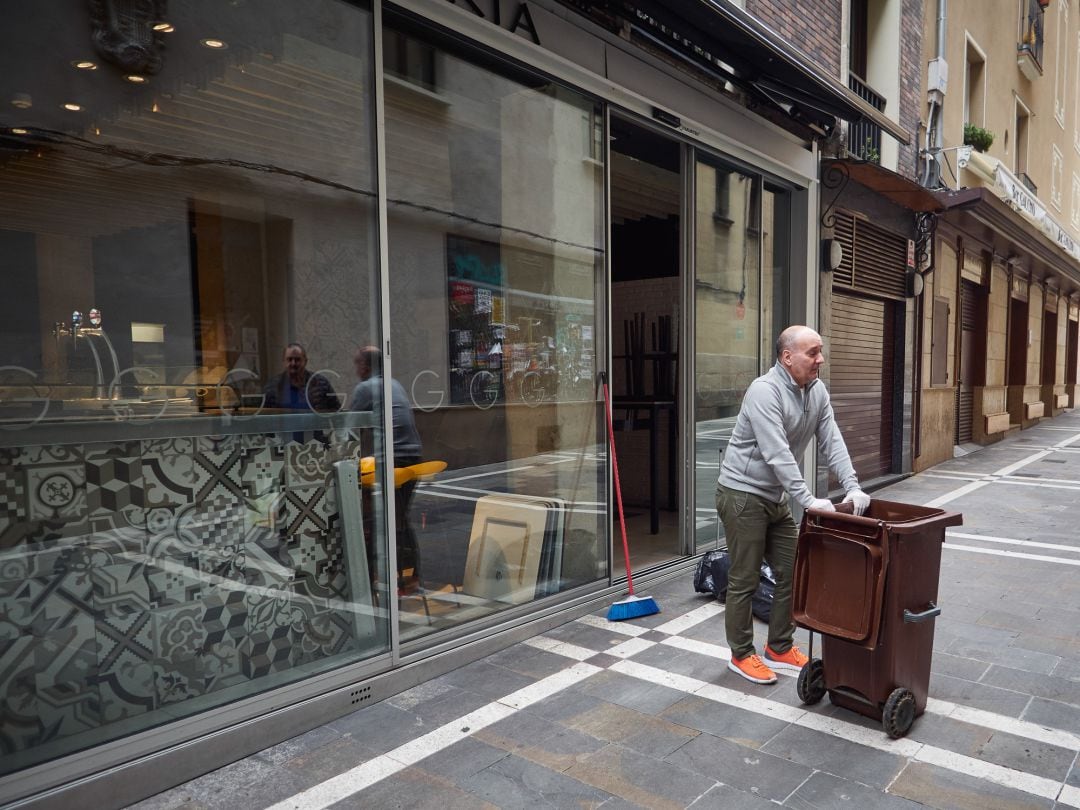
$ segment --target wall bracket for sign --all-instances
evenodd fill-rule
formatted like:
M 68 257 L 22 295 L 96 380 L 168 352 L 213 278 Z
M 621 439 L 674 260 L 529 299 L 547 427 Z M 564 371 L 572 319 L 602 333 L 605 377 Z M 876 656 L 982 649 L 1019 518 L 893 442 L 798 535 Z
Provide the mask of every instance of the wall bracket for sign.
M 821 180 L 822 186 L 827 189 L 837 189 L 829 203 L 822 212 L 820 220 L 821 224 L 824 228 L 833 228 L 836 224 L 836 213 L 834 208 L 850 180 L 850 171 L 844 162 L 831 162 L 825 170 Z

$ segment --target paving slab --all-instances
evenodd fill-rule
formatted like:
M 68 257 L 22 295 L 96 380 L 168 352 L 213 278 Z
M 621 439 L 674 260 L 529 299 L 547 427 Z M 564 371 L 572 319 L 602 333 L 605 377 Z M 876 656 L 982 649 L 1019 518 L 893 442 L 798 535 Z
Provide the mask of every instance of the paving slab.
M 686 808 L 714 786 L 716 781 L 670 761 L 651 758 L 621 746 L 612 744 L 570 768 L 567 774 L 627 800 L 651 808 Z
M 606 746 L 608 742 L 583 732 L 524 712 L 520 712 L 476 733 L 477 739 L 512 753 L 522 758 L 561 773 Z
M 880 791 L 874 788 L 824 773 L 816 772 L 783 803 L 783 807 L 789 807 L 795 810 L 814 810 L 846 808 L 853 810 L 917 810 L 921 805 L 903 798 Z
M 640 711 L 647 714 L 657 714 L 682 699 L 684 693 L 668 687 L 649 683 L 640 679 L 609 671 L 605 671 L 588 679 L 580 685 L 585 693 L 605 701 Z
M 1002 666 L 995 665 L 983 676 L 980 682 L 1047 699 L 1080 707 L 1080 684 L 1065 678 L 1022 671 Z
M 937 673 L 931 671 L 929 692 L 932 697 L 956 702 L 965 705 L 1015 717 L 1020 717 L 1031 698 L 1026 694 L 989 685 L 965 680 Z
M 685 697 L 662 712 L 660 717 L 674 723 L 719 737 L 748 748 L 759 748 L 789 725 L 783 721 L 692 695 Z
M 1066 704 L 1034 697 L 1021 717 L 1025 720 L 1054 728 L 1062 729 L 1080 735 L 1080 708 Z
M 554 771 L 514 755 L 510 755 L 464 781 L 463 785 L 468 791 L 501 808 L 566 807 L 595 808 L 603 804 L 613 794 L 579 780 L 568 774 Z
M 400 771 L 362 792 L 349 797 L 330 806 L 334 810 L 411 810 L 418 807 L 424 810 L 501 810 L 502 805 L 490 802 L 475 794 L 467 792 L 451 780 L 424 771 L 414 767 Z
M 916 722 L 907 737 L 950 751 L 1060 782 L 1064 780 L 1076 756 L 1074 751 L 1012 734 L 933 714 L 924 714 Z
M 904 757 L 873 749 L 807 728 L 790 725 L 760 748 L 765 752 L 805 765 L 816 770 L 842 776 L 847 779 L 883 790 L 888 786 L 908 762 Z
M 889 793 L 906 798 L 937 810 L 1046 810 L 1053 807 L 1053 801 L 992 783 L 967 775 L 925 763 L 914 762 L 908 765 L 889 788 Z
M 701 734 L 668 756 L 665 760 L 681 767 L 751 794 L 776 801 L 783 801 L 813 773 L 813 769 L 779 756 L 775 756 L 758 749 L 749 748 L 709 734 Z
M 656 717 L 617 705 L 603 705 L 565 722 L 570 728 L 606 742 L 614 742 L 653 758 L 663 758 L 699 734 L 698 730 L 671 721 L 662 717 Z

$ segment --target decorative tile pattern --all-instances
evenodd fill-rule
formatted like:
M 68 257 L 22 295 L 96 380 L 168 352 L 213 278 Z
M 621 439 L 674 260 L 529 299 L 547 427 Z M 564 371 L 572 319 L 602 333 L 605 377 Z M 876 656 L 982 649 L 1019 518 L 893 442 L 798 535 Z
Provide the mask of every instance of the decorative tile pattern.
M 0 524 L 25 521 L 27 514 L 27 495 L 24 475 L 21 470 L 10 467 L 0 466 Z
M 106 445 L 96 445 L 94 450 L 87 453 L 85 466 L 86 474 L 88 514 L 92 517 L 112 514 L 119 511 L 142 510 L 145 505 L 140 442 L 124 442 Z
M 56 519 L 69 520 L 83 518 L 86 514 L 86 479 L 84 466 L 65 465 L 29 467 L 26 471 L 26 483 L 29 496 L 28 514 L 31 519 L 45 520 Z
M 332 474 L 334 460 L 358 457 L 361 444 L 343 431 L 328 441 L 290 442 L 291 434 L 185 438 L 76 445 L 39 446 L 0 451 L 0 661 L 0 752 L 20 751 L 242 684 L 258 692 L 258 679 L 355 650 L 352 614 L 335 607 L 349 595 Z
M 291 443 L 286 446 L 285 473 L 286 484 L 292 490 L 306 487 L 319 486 L 325 487 L 329 484 L 333 469 L 332 467 L 333 457 L 328 453 L 325 445 L 318 441 L 309 441 L 303 444 Z
M 194 440 L 189 438 L 143 441 L 141 454 L 144 491 L 144 503 L 145 507 L 168 506 L 178 506 L 192 502 L 195 488 L 200 479 L 194 468 Z

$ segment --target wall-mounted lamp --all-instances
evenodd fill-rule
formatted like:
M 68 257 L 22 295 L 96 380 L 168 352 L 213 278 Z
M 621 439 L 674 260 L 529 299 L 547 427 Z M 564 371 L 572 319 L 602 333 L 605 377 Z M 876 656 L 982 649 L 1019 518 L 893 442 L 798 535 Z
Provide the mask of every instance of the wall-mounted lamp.
M 838 269 L 842 264 L 844 257 L 844 251 L 842 243 L 836 239 L 826 239 L 822 241 L 822 257 L 821 266 L 822 272 L 832 272 Z
M 906 287 L 906 292 L 909 297 L 916 298 L 922 294 L 924 287 L 924 280 L 922 275 L 914 269 L 907 270 Z

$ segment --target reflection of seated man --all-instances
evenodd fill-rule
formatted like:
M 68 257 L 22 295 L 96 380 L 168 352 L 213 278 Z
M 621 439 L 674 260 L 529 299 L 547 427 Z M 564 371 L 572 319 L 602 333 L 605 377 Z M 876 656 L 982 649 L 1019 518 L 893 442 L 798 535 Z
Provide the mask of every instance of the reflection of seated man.
M 315 375 L 306 370 L 307 360 L 306 349 L 296 341 L 286 346 L 283 356 L 284 371 L 270 382 L 263 391 L 264 399 L 263 407 L 267 409 L 282 409 L 300 411 L 333 411 L 339 408 L 337 397 L 328 379 L 322 374 Z M 315 430 L 311 437 L 325 445 L 329 438 L 321 430 Z M 305 443 L 304 433 L 297 432 L 292 435 L 293 442 Z
M 406 467 L 420 462 L 422 455 L 421 440 L 416 428 L 410 401 L 404 387 L 393 378 L 390 382 L 392 395 L 393 463 L 395 467 Z M 417 483 L 414 479 L 401 485 L 396 494 L 396 511 L 399 589 L 414 590 L 419 584 L 419 556 L 416 538 L 408 520 L 409 507 Z M 357 350 L 354 357 L 354 365 L 359 382 L 354 389 L 350 405 L 351 410 L 373 410 L 375 403 L 381 401 L 383 396 L 382 355 L 378 347 L 368 346 Z M 403 577 L 403 572 L 411 568 L 411 576 Z
M 270 382 L 264 390 L 264 407 L 270 409 L 280 409 L 320 411 L 336 410 L 339 406 L 336 396 L 328 379 L 322 374 L 314 375 L 306 370 L 307 360 L 306 350 L 301 344 L 294 342 L 286 346 L 283 357 L 284 371 Z

